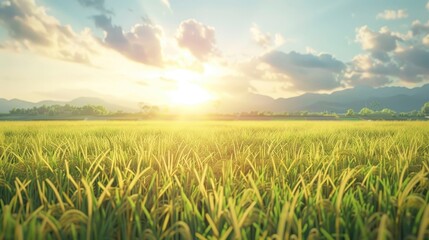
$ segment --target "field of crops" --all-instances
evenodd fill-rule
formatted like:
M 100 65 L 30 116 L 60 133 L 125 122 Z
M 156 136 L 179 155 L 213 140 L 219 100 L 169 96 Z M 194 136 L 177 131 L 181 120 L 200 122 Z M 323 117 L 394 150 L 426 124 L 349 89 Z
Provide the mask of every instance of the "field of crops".
M 0 239 L 260 239 L 429 239 L 429 122 L 176 122 L 0 122 Z

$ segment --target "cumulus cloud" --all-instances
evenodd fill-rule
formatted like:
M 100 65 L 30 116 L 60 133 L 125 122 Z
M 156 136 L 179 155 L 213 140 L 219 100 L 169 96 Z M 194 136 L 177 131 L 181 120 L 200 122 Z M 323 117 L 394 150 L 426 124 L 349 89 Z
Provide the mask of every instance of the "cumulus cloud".
M 350 85 L 355 86 L 364 86 L 379 87 L 384 86 L 393 82 L 389 77 L 383 75 L 368 73 L 370 72 L 364 72 L 360 73 L 356 72 L 352 72 L 351 74 L 347 76 L 346 80 Z
M 429 11 L 429 1 L 426 5 L 426 7 Z
M 130 31 L 126 32 L 119 26 L 112 24 L 111 18 L 104 15 L 97 15 L 92 17 L 96 26 L 104 31 L 105 35 L 102 41 L 103 41 L 104 45 L 115 50 L 133 61 L 155 66 L 162 66 L 163 62 L 161 40 L 163 33 L 162 28 L 148 21 L 133 26 Z
M 382 62 L 368 55 L 359 55 L 354 58 L 352 62 L 348 65 L 348 69 L 343 80 L 350 86 L 363 85 L 367 85 L 377 87 L 400 81 L 411 83 L 417 83 L 429 80 L 429 66 L 427 62 L 429 61 L 429 52 L 426 50 L 418 48 L 410 48 L 403 51 L 395 53 L 389 62 Z
M 373 31 L 366 26 L 362 27 L 357 30 L 357 40 L 362 44 L 362 49 L 367 51 L 369 54 L 362 54 L 355 57 L 348 65 L 347 73 L 345 75 L 345 82 L 352 86 L 361 85 L 381 86 L 399 81 L 411 83 L 417 83 L 429 80 L 429 51 L 427 47 L 429 40 L 426 34 L 429 32 L 429 24 L 424 24 L 416 21 L 412 24 L 410 33 L 406 37 L 400 37 L 401 34 L 390 32 L 387 28 L 383 28 L 379 31 Z
M 335 58 L 329 54 L 323 53 L 319 55 L 308 54 L 304 54 L 298 53 L 293 51 L 289 53 L 285 53 L 280 51 L 273 51 L 261 57 L 265 62 L 273 66 L 277 67 L 281 69 L 285 69 L 291 67 L 311 69 L 321 69 L 330 71 L 337 72 L 341 71 L 345 67 L 343 63 Z
M 422 43 L 427 46 L 429 46 L 429 34 L 427 35 L 422 39 Z
M 265 81 L 280 82 L 287 86 L 287 91 L 303 91 L 316 92 L 322 90 L 331 90 L 341 86 L 341 77 L 346 67 L 344 63 L 334 58 L 332 55 L 324 53 L 317 55 L 311 54 L 309 53 L 305 54 L 294 52 L 287 53 L 280 51 L 270 51 L 257 59 L 253 60 L 249 63 L 242 66 L 241 70 L 251 79 Z
M 207 60 L 211 56 L 216 55 L 216 49 L 215 28 L 208 26 L 193 19 L 182 21 L 177 31 L 176 38 L 178 45 L 182 48 L 189 50 L 197 59 L 202 60 Z
M 399 65 L 399 70 L 398 77 L 403 81 L 415 83 L 421 82 L 429 79 L 429 52 L 426 48 L 418 47 L 411 47 L 403 51 L 399 52 L 395 55 L 395 60 Z
M 417 20 L 413 22 L 412 25 L 411 29 L 413 36 L 417 36 L 421 34 L 424 34 L 429 33 L 429 21 L 425 24 L 421 23 L 421 22 Z
M 3 44 L 5 48 L 20 50 L 24 49 L 55 58 L 70 61 L 84 63 L 89 63 L 89 55 L 94 52 L 93 47 L 96 43 L 92 37 L 89 28 L 78 34 L 74 32 L 70 26 L 66 25 L 61 25 L 57 19 L 47 14 L 46 9 L 37 5 L 34 0 L 11 0 L 2 2 L 0 6 L 0 25 L 7 29 L 8 35 L 11 39 Z
M 253 40 L 259 45 L 264 48 L 270 46 L 272 43 L 272 39 L 269 33 L 264 33 L 259 29 L 257 25 L 253 25 L 250 29 L 250 31 L 252 35 Z
M 375 87 L 383 86 L 392 82 L 392 79 L 388 77 L 396 71 L 396 66 L 384 62 L 374 58 L 367 54 L 361 54 L 354 57 L 352 61 L 348 64 L 348 68 L 347 72 L 344 77 L 344 80 L 347 84 L 352 86 L 363 85 Z
M 388 53 L 396 50 L 397 46 L 397 41 L 401 41 L 404 40 L 396 34 L 392 33 L 388 28 L 384 27 L 378 32 L 373 31 L 367 26 L 362 26 L 356 30 L 356 41 L 360 43 L 363 49 L 369 51 L 372 55 L 374 57 L 380 60 L 385 61 L 389 60 Z
M 403 19 L 408 17 L 408 14 L 406 10 L 404 9 L 401 9 L 397 10 L 385 10 L 382 12 L 377 14 L 376 18 L 379 19 L 390 20 Z
M 250 29 L 250 33 L 252 34 L 252 39 L 260 46 L 264 48 L 268 48 L 275 47 L 282 45 L 285 41 L 282 35 L 277 33 L 273 36 L 269 33 L 263 33 L 255 23 Z
M 310 49 L 306 54 L 294 52 L 286 53 L 279 51 L 270 51 L 252 62 L 242 69 L 250 79 L 265 81 L 280 82 L 284 83 L 288 91 L 302 92 L 315 92 L 323 90 L 332 90 L 339 87 L 365 85 L 377 87 L 401 83 L 419 83 L 429 81 L 429 23 L 425 24 L 416 21 L 405 34 L 394 32 L 385 27 L 375 31 L 366 25 L 356 29 L 356 40 L 361 46 L 364 53 L 357 55 L 349 62 L 345 63 L 336 59 L 330 54 L 320 54 Z
M 105 6 L 105 0 L 78 0 L 78 1 L 82 6 L 96 9 L 97 10 L 104 13 L 110 13 L 111 15 L 112 11 L 111 10 L 107 10 Z

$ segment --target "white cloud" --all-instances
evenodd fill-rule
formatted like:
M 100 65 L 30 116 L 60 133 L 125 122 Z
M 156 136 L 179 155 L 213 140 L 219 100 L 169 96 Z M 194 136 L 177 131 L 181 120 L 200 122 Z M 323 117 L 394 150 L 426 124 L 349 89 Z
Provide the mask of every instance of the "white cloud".
M 250 32 L 252 36 L 253 41 L 263 48 L 269 48 L 281 46 L 285 41 L 284 37 L 281 34 L 277 33 L 272 36 L 272 34 L 262 32 L 256 24 L 253 24 L 251 28 L 250 27 Z
M 272 43 L 272 39 L 270 35 L 271 34 L 264 33 L 260 30 L 258 26 L 254 24 L 250 29 L 250 31 L 252 35 L 253 40 L 259 45 L 264 48 L 270 46 Z
M 383 28 L 378 32 L 373 31 L 367 26 L 362 26 L 356 30 L 357 34 L 356 37 L 356 41 L 361 43 L 362 48 L 365 50 L 375 50 L 392 51 L 396 49 L 396 43 L 397 37 L 393 36 L 391 32 L 387 28 Z
M 342 72 L 346 69 L 346 65 L 329 54 L 323 53 L 316 55 L 308 53 L 304 54 L 296 52 L 291 52 L 287 53 L 280 51 L 270 51 L 259 58 L 252 61 L 242 67 L 241 70 L 248 78 L 273 83 L 281 83 L 287 86 L 287 91 L 303 91 L 316 92 L 322 90 L 331 90 L 341 86 L 341 78 Z
M 86 29 L 80 33 L 75 33 L 70 25 L 63 25 L 55 18 L 49 15 L 44 7 L 38 6 L 34 0 L 12 0 L 3 2 L 0 6 L 0 25 L 6 29 L 11 40 L 3 43 L 5 48 L 20 50 L 27 50 L 51 57 L 63 60 L 84 63 L 90 63 L 90 55 L 94 53 L 97 44 L 89 29 Z
M 429 34 L 427 35 L 422 39 L 422 43 L 427 46 L 429 46 Z
M 155 66 L 163 66 L 163 58 L 161 40 L 163 33 L 162 28 L 149 22 L 140 23 L 133 26 L 129 32 L 125 31 L 119 26 L 113 25 L 110 18 L 104 15 L 98 15 L 93 17 L 95 23 L 97 27 L 104 30 L 105 34 L 103 41 L 105 46 L 113 49 L 134 61 Z
M 426 7 L 429 11 L 429 1 L 426 5 Z
M 417 20 L 412 23 L 412 25 L 411 30 L 413 35 L 416 36 L 422 34 L 424 34 L 429 33 L 429 21 L 425 24 L 421 23 L 421 22 Z
M 317 55 L 318 53 L 318 51 L 311 47 L 307 46 L 306 49 L 306 53 L 309 54 Z
M 280 46 L 284 44 L 286 40 L 285 39 L 281 34 L 277 33 L 276 33 L 274 37 L 274 42 L 275 46 Z
M 397 41 L 403 40 L 402 39 L 385 27 L 381 28 L 378 32 L 373 31 L 367 26 L 362 26 L 356 30 L 356 41 L 360 43 L 364 51 L 365 50 L 371 52 L 372 56 L 378 59 L 383 60 L 388 60 L 388 53 L 396 50 L 397 46 Z
M 389 76 L 393 69 L 388 67 L 384 62 L 374 58 L 367 54 L 361 54 L 354 57 L 351 63 L 348 64 L 348 68 L 343 81 L 352 86 L 361 85 L 365 85 L 369 86 L 376 87 L 382 86 L 392 82 L 392 80 Z
M 401 9 L 397 10 L 385 10 L 382 12 L 377 14 L 376 18 L 379 19 L 390 20 L 403 19 L 408 17 L 408 14 L 406 10 L 404 9 Z
M 177 31 L 176 38 L 178 45 L 182 48 L 189 50 L 192 54 L 194 56 L 200 60 L 207 60 L 211 56 L 216 55 L 216 48 L 215 29 L 193 19 L 189 19 L 181 22 Z
M 356 56 L 351 63 L 348 64 L 348 69 L 345 75 L 345 81 L 351 86 L 363 84 L 375 86 L 382 86 L 394 82 L 400 82 L 415 83 L 424 82 L 429 80 L 429 52 L 426 44 L 429 44 L 429 38 L 427 34 L 429 30 L 429 24 L 425 24 L 415 21 L 412 25 L 410 31 L 406 34 L 395 33 L 384 27 L 378 31 L 374 31 L 365 26 L 357 29 L 356 34 L 356 39 L 368 53 Z

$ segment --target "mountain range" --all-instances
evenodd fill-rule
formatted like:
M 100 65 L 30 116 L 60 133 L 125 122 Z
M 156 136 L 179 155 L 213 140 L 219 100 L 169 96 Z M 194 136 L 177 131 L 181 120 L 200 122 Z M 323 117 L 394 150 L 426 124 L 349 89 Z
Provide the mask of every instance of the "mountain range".
M 270 97 L 256 94 L 248 93 L 240 98 L 226 104 L 221 104 L 221 109 L 228 112 L 247 111 L 261 111 L 284 112 L 295 112 L 299 111 L 320 112 L 327 111 L 331 112 L 344 113 L 349 109 L 353 109 L 354 111 L 358 111 L 364 107 L 367 107 L 376 110 L 380 110 L 384 108 L 389 108 L 398 112 L 407 112 L 420 109 L 424 103 L 429 101 L 429 83 L 421 87 L 412 88 L 400 87 L 388 87 L 374 88 L 366 86 L 362 86 L 338 91 L 328 94 L 307 93 L 296 97 L 288 98 L 282 98 L 274 99 Z
M 80 107 L 86 105 L 91 105 L 104 106 L 107 110 L 112 111 L 134 112 L 138 109 L 134 106 L 128 107 L 111 103 L 103 99 L 90 97 L 82 97 L 67 101 L 60 101 L 46 100 L 38 102 L 32 102 L 18 99 L 14 99 L 8 100 L 0 97 L 0 113 L 7 113 L 14 108 L 24 108 L 24 109 L 43 106 L 44 105 L 48 106 L 53 105 L 63 105 L 68 104 L 74 106 Z
M 226 100 L 221 101 L 216 107 L 208 106 L 206 110 L 210 112 L 218 112 L 229 113 L 234 112 L 257 111 L 288 112 L 306 111 L 313 112 L 321 112 L 325 111 L 343 113 L 350 109 L 357 111 L 364 107 L 368 107 L 377 110 L 388 108 L 398 112 L 407 112 L 420 109 L 425 102 L 429 102 L 429 83 L 420 87 L 413 88 L 399 87 L 387 87 L 375 88 L 363 86 L 338 91 L 328 94 L 307 93 L 300 96 L 289 98 L 282 98 L 274 99 L 270 97 L 253 93 L 249 93 Z M 108 111 L 115 111 L 134 112 L 138 111 L 137 107 L 137 103 L 133 106 L 124 106 L 112 103 L 104 99 L 88 97 L 83 97 L 68 101 L 53 101 L 49 100 L 37 102 L 31 102 L 18 99 L 14 99 L 8 100 L 0 98 L 0 113 L 7 113 L 14 108 L 27 108 L 38 107 L 44 105 L 62 105 L 69 104 L 75 106 L 82 106 L 87 104 L 104 106 Z

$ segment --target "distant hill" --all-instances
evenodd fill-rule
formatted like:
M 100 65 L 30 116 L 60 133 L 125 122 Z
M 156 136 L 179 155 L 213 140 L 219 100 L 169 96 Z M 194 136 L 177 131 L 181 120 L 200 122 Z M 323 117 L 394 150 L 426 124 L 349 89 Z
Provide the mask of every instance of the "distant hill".
M 389 108 L 399 112 L 406 112 L 420 109 L 425 102 L 429 101 L 429 84 L 420 87 L 411 89 L 403 87 L 385 87 L 381 88 L 361 87 L 334 92 L 330 94 L 305 94 L 298 97 L 286 99 L 279 99 L 275 100 L 277 109 L 286 108 L 286 111 L 312 111 L 316 112 L 327 111 L 331 111 L 340 113 L 345 112 L 350 108 L 357 111 L 364 107 L 368 107 L 377 110 L 384 108 Z
M 407 112 L 420 109 L 424 103 L 429 101 L 429 83 L 423 86 L 415 88 L 397 87 L 384 87 L 380 88 L 364 87 L 357 87 L 334 92 L 330 94 L 323 94 L 307 93 L 300 96 L 289 98 L 281 98 L 275 99 L 265 96 L 250 93 L 224 102 L 219 106 L 218 111 L 234 112 L 251 111 L 295 112 L 298 111 L 306 111 L 317 112 L 330 111 L 340 113 L 344 113 L 350 108 L 357 112 L 364 107 L 368 107 L 377 110 L 384 108 L 389 108 L 399 112 Z
M 420 109 L 424 103 L 429 101 L 429 83 L 423 86 L 415 88 L 397 87 L 384 87 L 380 88 L 364 87 L 357 87 L 334 92 L 330 94 L 323 94 L 307 93 L 300 96 L 289 98 L 282 98 L 274 99 L 267 96 L 249 93 L 233 97 L 229 99 L 222 99 L 216 106 L 209 104 L 205 107 L 206 112 L 221 112 L 226 113 L 256 111 L 291 112 L 303 111 L 318 112 L 329 111 L 331 112 L 344 113 L 350 108 L 357 112 L 364 107 L 368 107 L 377 110 L 388 108 L 398 112 L 408 112 Z M 104 106 L 109 111 L 137 112 L 137 103 L 132 106 L 123 106 L 111 103 L 100 98 L 82 97 L 67 102 L 63 101 L 43 101 L 35 103 L 16 99 L 7 100 L 0 98 L 0 113 L 7 113 L 14 108 L 26 108 L 39 107 L 43 105 L 53 105 L 57 104 L 62 105 L 68 104 L 79 107 L 87 104 Z
M 0 113 L 8 113 L 11 109 L 16 108 L 31 108 L 33 107 L 35 103 L 30 102 L 21 100 L 19 99 L 13 99 L 9 100 L 1 98 L 0 99 Z
M 7 113 L 14 108 L 28 108 L 39 107 L 44 105 L 48 106 L 53 105 L 63 105 L 68 104 L 79 107 L 86 105 L 98 105 L 103 106 L 110 111 L 114 111 L 135 112 L 136 110 L 134 106 L 128 107 L 114 104 L 106 101 L 102 99 L 89 97 L 80 97 L 82 98 L 77 98 L 70 101 L 56 101 L 48 100 L 37 102 L 33 102 L 25 101 L 18 99 L 14 99 L 8 100 L 0 98 L 0 113 Z

